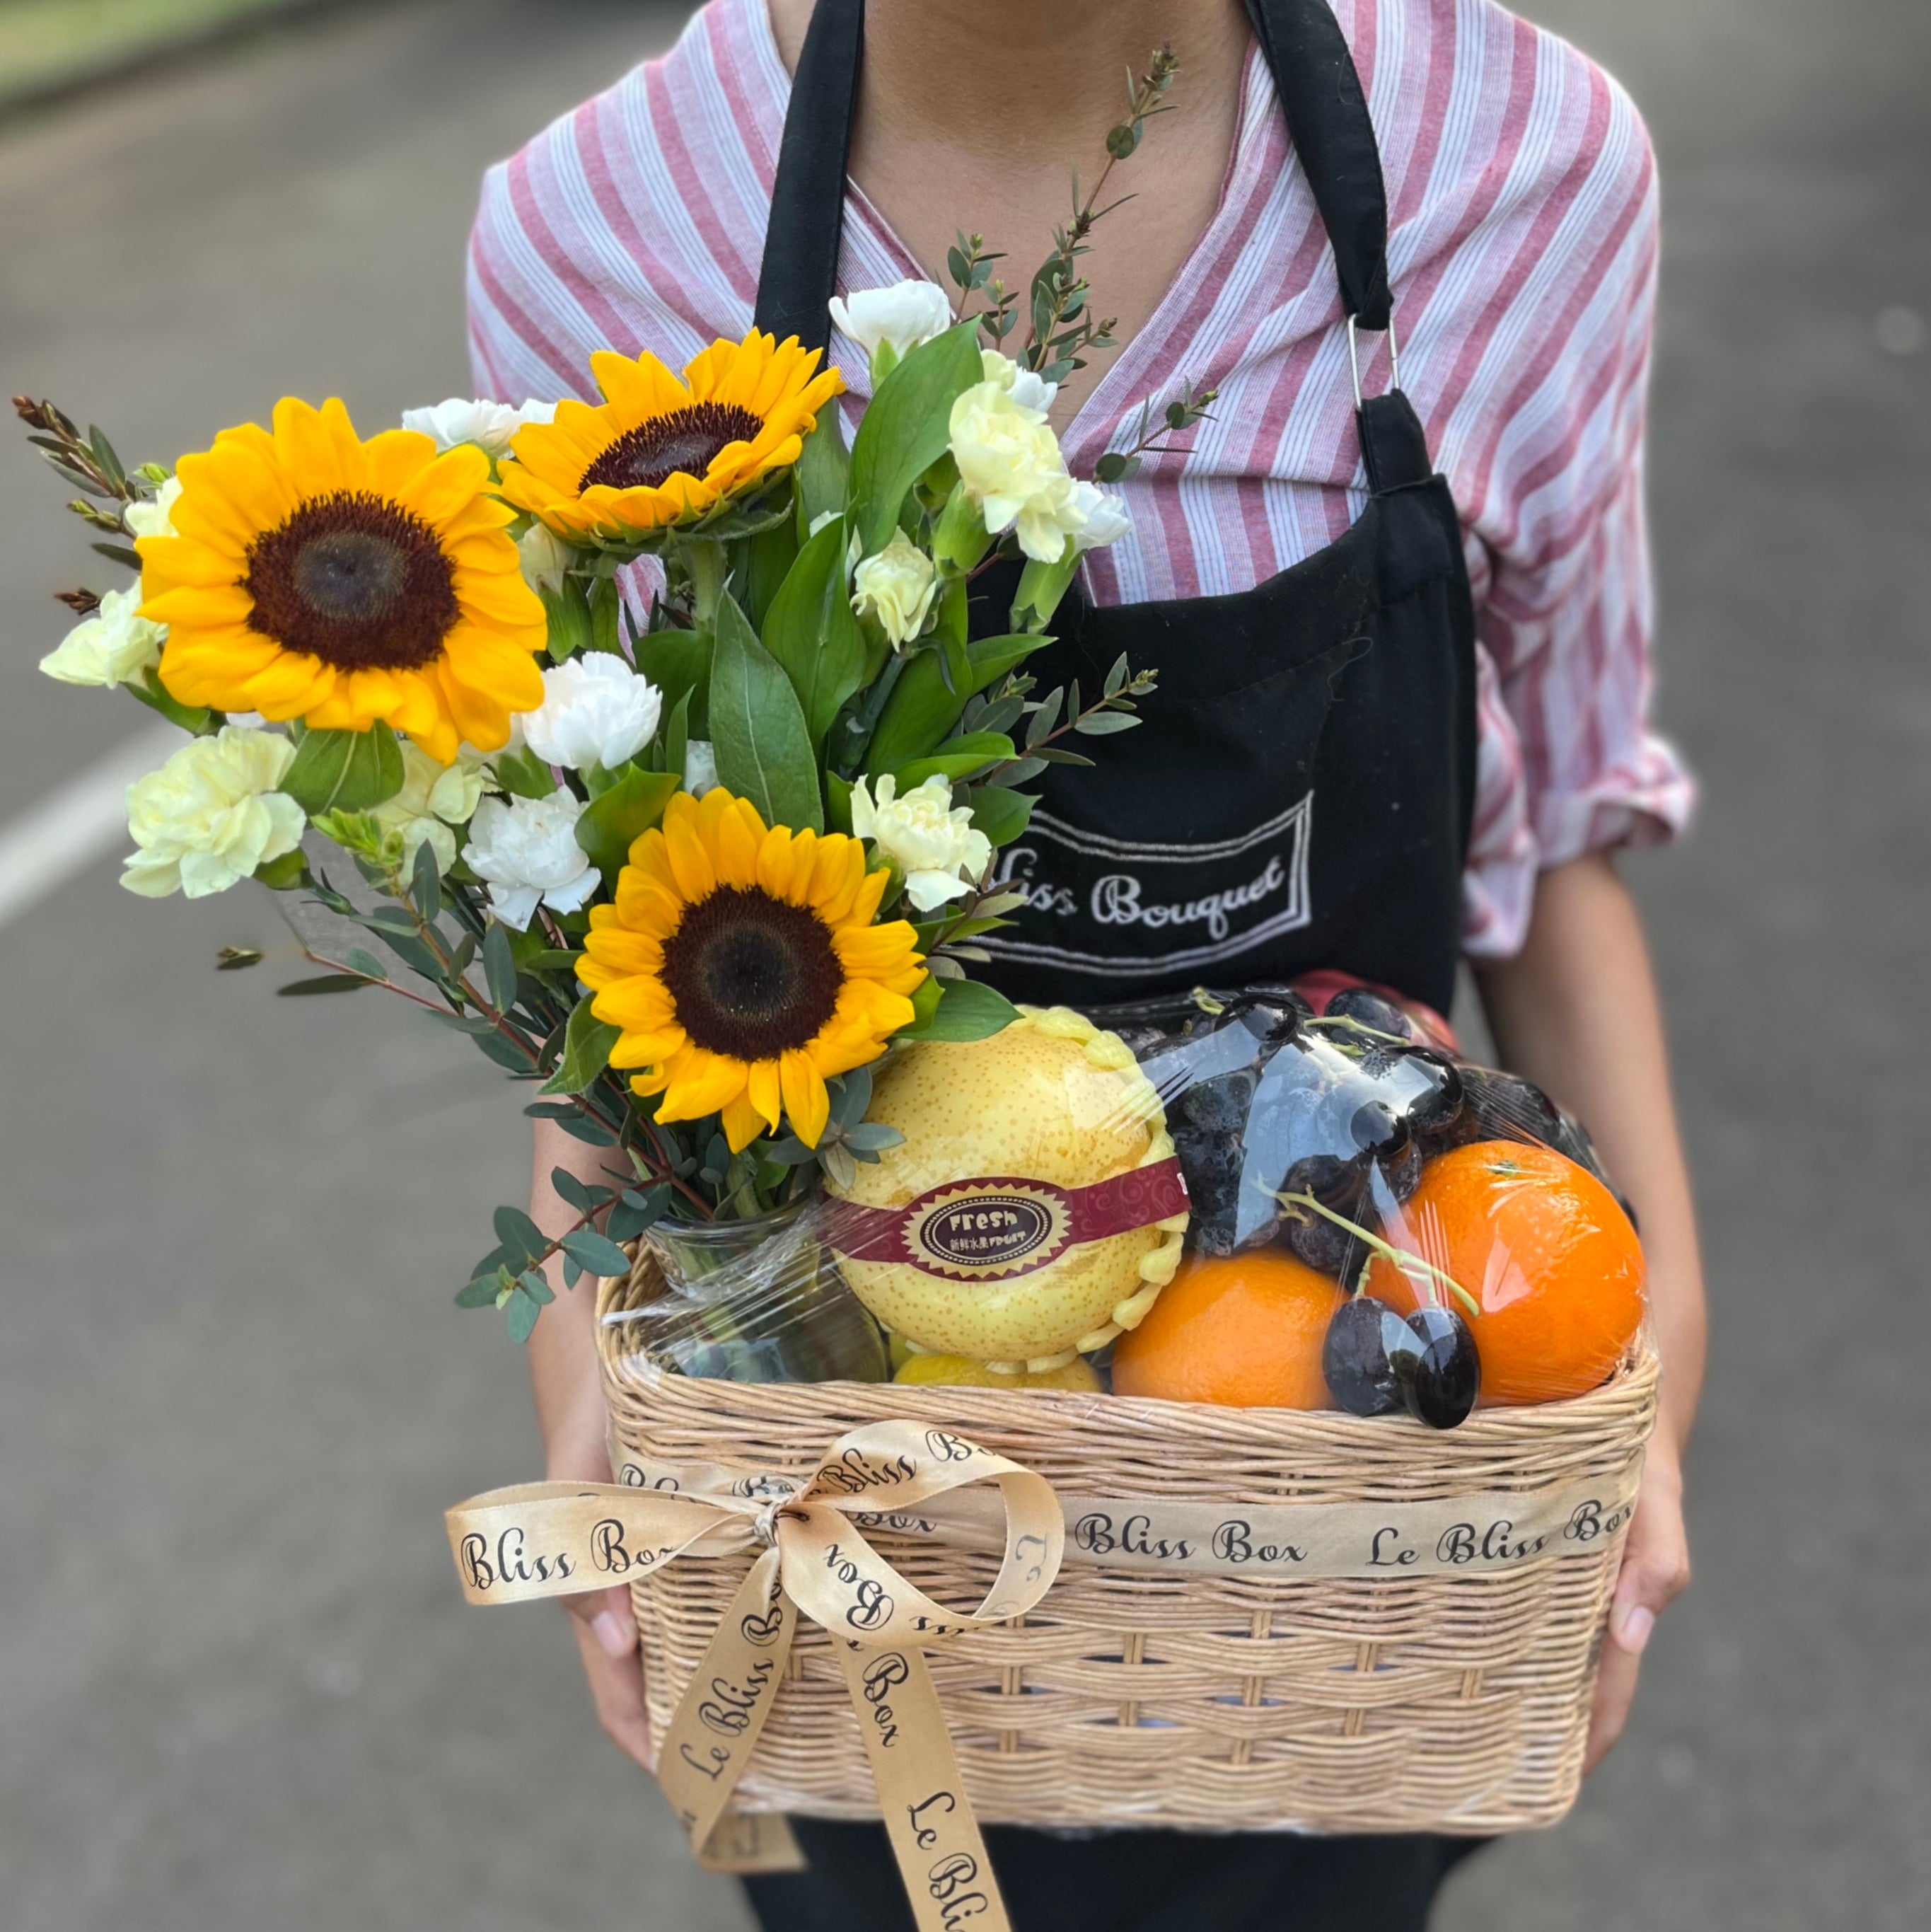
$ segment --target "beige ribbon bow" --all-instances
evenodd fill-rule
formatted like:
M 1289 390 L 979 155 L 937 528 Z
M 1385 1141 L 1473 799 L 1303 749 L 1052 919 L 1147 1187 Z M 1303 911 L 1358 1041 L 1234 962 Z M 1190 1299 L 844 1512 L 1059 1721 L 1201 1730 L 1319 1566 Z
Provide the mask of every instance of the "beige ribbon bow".
M 446 1513 L 451 1550 L 469 1600 L 485 1605 L 577 1593 L 643 1576 L 680 1557 L 760 1551 L 714 1634 L 661 1742 L 656 1773 L 700 1856 L 726 1854 L 751 1822 L 728 1812 L 729 1800 L 776 1699 L 800 1611 L 833 1636 L 873 1770 L 885 1822 L 921 1932 L 1008 1932 L 1009 1924 L 922 1654 L 925 1648 L 1023 1614 L 1041 1600 L 1056 1577 L 1063 1554 L 1063 1518 L 1051 1486 L 1040 1476 L 957 1435 L 903 1421 L 871 1424 L 838 1438 L 809 1479 L 754 1478 L 745 1493 L 697 1497 L 612 1484 L 535 1484 L 490 1491 Z M 868 1544 L 853 1516 L 912 1504 L 985 1480 L 997 1484 L 1005 1508 L 1004 1556 L 997 1576 L 977 1610 L 963 1613 L 940 1605 L 911 1584 Z

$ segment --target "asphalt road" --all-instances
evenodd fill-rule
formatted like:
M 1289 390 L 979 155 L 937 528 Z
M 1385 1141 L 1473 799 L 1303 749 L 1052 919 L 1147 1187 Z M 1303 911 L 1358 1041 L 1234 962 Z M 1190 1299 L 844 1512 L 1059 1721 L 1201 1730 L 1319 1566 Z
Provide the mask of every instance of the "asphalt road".
M 439 1516 L 448 1502 L 535 1467 L 518 1360 L 490 1318 L 448 1307 L 490 1205 L 517 1191 L 524 1154 L 513 1094 L 409 1013 L 357 1001 L 272 1000 L 292 950 L 262 895 L 198 906 L 134 902 L 103 861 L 0 935 L 5 1107 L 0 1112 L 0 1923 L 27 1932 L 571 1932 L 742 1928 L 735 1892 L 694 1872 L 655 1793 L 596 1737 L 555 1612 L 466 1612 L 448 1579 Z M 1491 1850 L 1457 1878 L 1438 1916 L 1444 1932 L 1898 1932 L 1931 1923 L 1927 1623 L 1922 1095 L 1931 1078 L 1918 977 L 1931 933 L 1931 355 L 1900 309 L 1931 315 L 1931 134 L 1921 108 L 1931 20 L 1917 0 L 1545 0 L 1535 10 L 1620 72 L 1651 119 L 1665 168 L 1667 260 L 1652 464 L 1663 615 L 1663 715 L 1706 782 L 1700 830 L 1682 850 L 1633 861 L 1668 994 L 1713 1271 L 1717 1351 L 1692 1472 L 1696 1586 L 1661 1626 L 1631 1733 L 1563 1827 Z M 127 455 L 175 452 L 289 390 L 343 393 L 368 422 L 463 388 L 460 256 L 480 167 L 673 32 L 683 9 L 606 0 L 431 0 L 343 16 L 0 130 L 0 357 L 7 381 L 111 425 Z M 0 450 L 0 827 L 138 725 L 132 706 L 40 680 L 31 665 L 61 628 L 48 592 L 92 574 L 19 446 Z M 222 941 L 280 949 L 260 974 L 216 976 Z

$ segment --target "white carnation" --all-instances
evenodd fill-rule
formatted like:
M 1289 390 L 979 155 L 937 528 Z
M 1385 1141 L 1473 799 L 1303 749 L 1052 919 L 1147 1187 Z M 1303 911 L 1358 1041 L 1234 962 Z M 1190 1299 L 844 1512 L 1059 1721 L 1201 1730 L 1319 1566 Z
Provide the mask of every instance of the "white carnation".
M 193 898 L 226 890 L 300 844 L 306 816 L 295 800 L 275 789 L 295 756 L 294 746 L 286 736 L 229 724 L 214 736 L 195 738 L 173 753 L 160 769 L 133 782 L 126 794 L 130 830 L 139 849 L 127 861 L 121 884 L 142 896 L 161 897 L 179 891 Z
M 990 841 L 973 826 L 970 808 L 952 807 L 950 782 L 937 774 L 927 778 L 901 799 L 895 796 L 896 778 L 888 774 L 871 782 L 861 778 L 853 787 L 850 802 L 853 832 L 859 838 L 871 839 L 904 873 L 907 897 L 916 910 L 925 913 L 963 895 L 984 872 L 992 854 Z
M 657 729 L 661 711 L 661 693 L 614 653 L 588 651 L 543 672 L 545 699 L 541 707 L 517 718 L 522 741 L 546 764 L 583 771 L 595 764 L 614 770 L 647 743 Z
M 524 580 L 532 590 L 559 590 L 575 555 L 574 550 L 539 521 L 534 524 L 518 542 L 519 562 Z
M 181 494 L 182 486 L 177 476 L 169 476 L 160 487 L 154 500 L 127 505 L 123 513 L 124 523 L 136 538 L 176 536 L 172 520 L 172 509 Z
M 701 797 L 719 783 L 713 742 L 698 738 L 687 739 L 683 771 L 684 788 L 693 797 Z
M 471 870 L 488 884 L 492 908 L 503 923 L 526 930 L 540 902 L 559 913 L 577 910 L 589 899 L 600 884 L 599 875 L 576 839 L 575 828 L 584 805 L 568 790 L 560 790 L 541 799 L 485 797 L 475 809 L 464 856 Z
M 109 687 L 140 681 L 143 671 L 158 664 L 167 628 L 139 616 L 141 597 L 138 590 L 109 591 L 102 597 L 97 612 L 73 628 L 55 650 L 40 661 L 39 668 L 49 676 L 72 684 Z
M 1123 506 L 1094 484 L 1080 480 L 1074 483 L 1072 496 L 1063 515 L 1076 550 L 1081 552 L 1109 545 L 1127 533 L 1132 526 L 1131 518 Z
M 965 390 L 954 402 L 949 418 L 950 448 L 966 490 L 979 507 L 988 531 L 997 535 L 1012 530 L 1027 556 L 1043 562 L 1059 562 L 1065 555 L 1067 537 L 1078 519 L 1072 482 L 1043 412 L 1021 403 L 997 380 L 988 380 Z
M 882 551 L 858 563 L 854 575 L 852 604 L 856 613 L 874 618 L 893 646 L 898 648 L 919 635 L 925 624 L 937 593 L 937 572 L 931 557 L 910 541 L 902 530 L 895 530 L 891 542 Z
M 511 440 L 519 429 L 529 423 L 549 423 L 553 419 L 555 404 L 529 400 L 519 409 L 489 400 L 451 398 L 435 406 L 405 410 L 402 419 L 403 428 L 431 436 L 440 453 L 468 442 L 480 446 L 493 460 L 499 460 L 509 453 Z
M 953 316 L 949 298 L 943 288 L 924 280 L 909 279 L 886 287 L 853 291 L 848 302 L 834 296 L 829 308 L 835 326 L 874 358 L 882 346 L 889 350 L 895 362 L 952 326 Z
M 1059 384 L 1048 382 L 996 350 L 981 349 L 982 380 L 997 383 L 1022 406 L 1044 412 L 1049 410 L 1058 393 Z
M 373 808 L 373 815 L 384 832 L 400 834 L 406 863 L 412 860 L 418 847 L 426 842 L 432 848 L 439 871 L 446 872 L 456 858 L 457 843 L 454 828 L 468 822 L 484 794 L 484 771 L 480 757 L 466 752 L 451 764 L 443 766 L 409 740 L 400 746 L 406 777 L 398 793 Z

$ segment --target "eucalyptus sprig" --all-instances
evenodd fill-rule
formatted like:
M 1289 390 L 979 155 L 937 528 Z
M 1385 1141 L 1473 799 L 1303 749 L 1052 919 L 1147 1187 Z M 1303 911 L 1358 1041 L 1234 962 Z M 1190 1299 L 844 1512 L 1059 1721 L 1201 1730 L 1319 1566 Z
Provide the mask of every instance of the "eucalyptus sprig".
M 1156 424 L 1153 422 L 1152 401 L 1143 402 L 1133 440 L 1124 450 L 1108 452 L 1100 457 L 1095 466 L 1095 478 L 1102 483 L 1117 483 L 1135 474 L 1145 454 L 1160 453 L 1170 446 L 1166 439 L 1209 417 L 1210 406 L 1217 398 L 1217 388 L 1197 390 L 1189 381 L 1180 397 L 1166 404 Z
M 82 497 L 70 501 L 66 508 L 97 530 L 128 539 L 133 535 L 124 519 L 126 506 L 150 500 L 168 473 L 157 465 L 145 464 L 129 472 L 101 429 L 91 424 L 84 437 L 74 422 L 50 401 L 16 394 L 11 399 L 16 412 L 30 429 L 28 438 L 63 481 L 85 493 Z M 100 555 L 138 572 L 141 560 L 130 543 L 94 542 L 91 546 Z M 99 602 L 90 591 L 65 593 L 60 599 L 84 616 Z M 96 506 L 100 503 L 115 506 L 112 511 Z

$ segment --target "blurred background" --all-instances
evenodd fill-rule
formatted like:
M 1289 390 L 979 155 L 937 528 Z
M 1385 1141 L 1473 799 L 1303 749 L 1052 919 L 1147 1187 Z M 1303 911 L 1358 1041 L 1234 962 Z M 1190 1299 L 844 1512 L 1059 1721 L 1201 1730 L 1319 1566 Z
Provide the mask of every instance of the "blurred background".
M 35 674 L 67 620 L 49 593 L 103 575 L 23 439 L 0 444 L 0 1922 L 25 1932 L 741 1932 L 748 1922 L 730 1883 L 697 1874 L 654 1789 L 596 1733 L 559 1612 L 467 1613 L 448 1575 L 443 1507 L 538 1466 L 520 1359 L 494 1320 L 450 1306 L 491 1205 L 517 1192 L 527 1147 L 514 1090 L 395 1004 L 274 999 L 295 955 L 268 895 L 144 904 L 115 884 L 119 789 L 164 749 L 130 706 L 72 692 Z M 1696 1586 L 1661 1625 L 1628 1736 L 1563 1826 L 1494 1847 L 1457 1876 L 1438 1915 L 1444 1932 L 1774 1932 L 1931 1924 L 1931 1629 L 1927 1597 L 1922 1092 L 1931 1070 L 1920 986 L 1931 928 L 1931 9 L 1901 0 L 1531 0 L 1527 11 L 1602 59 L 1632 88 L 1661 152 L 1667 250 L 1651 464 L 1663 614 L 1661 713 L 1706 783 L 1696 837 L 1629 868 L 1653 922 L 1707 1235 L 1716 1322 L 1712 1372 L 1690 1474 Z M 364 427 L 467 388 L 461 256 L 483 166 L 673 38 L 689 9 L 664 0 L 0 0 L 0 362 L 6 383 L 108 426 L 127 460 L 172 456 L 290 391 L 346 396 Z M 259 974 L 215 974 L 223 942 L 268 949 Z

